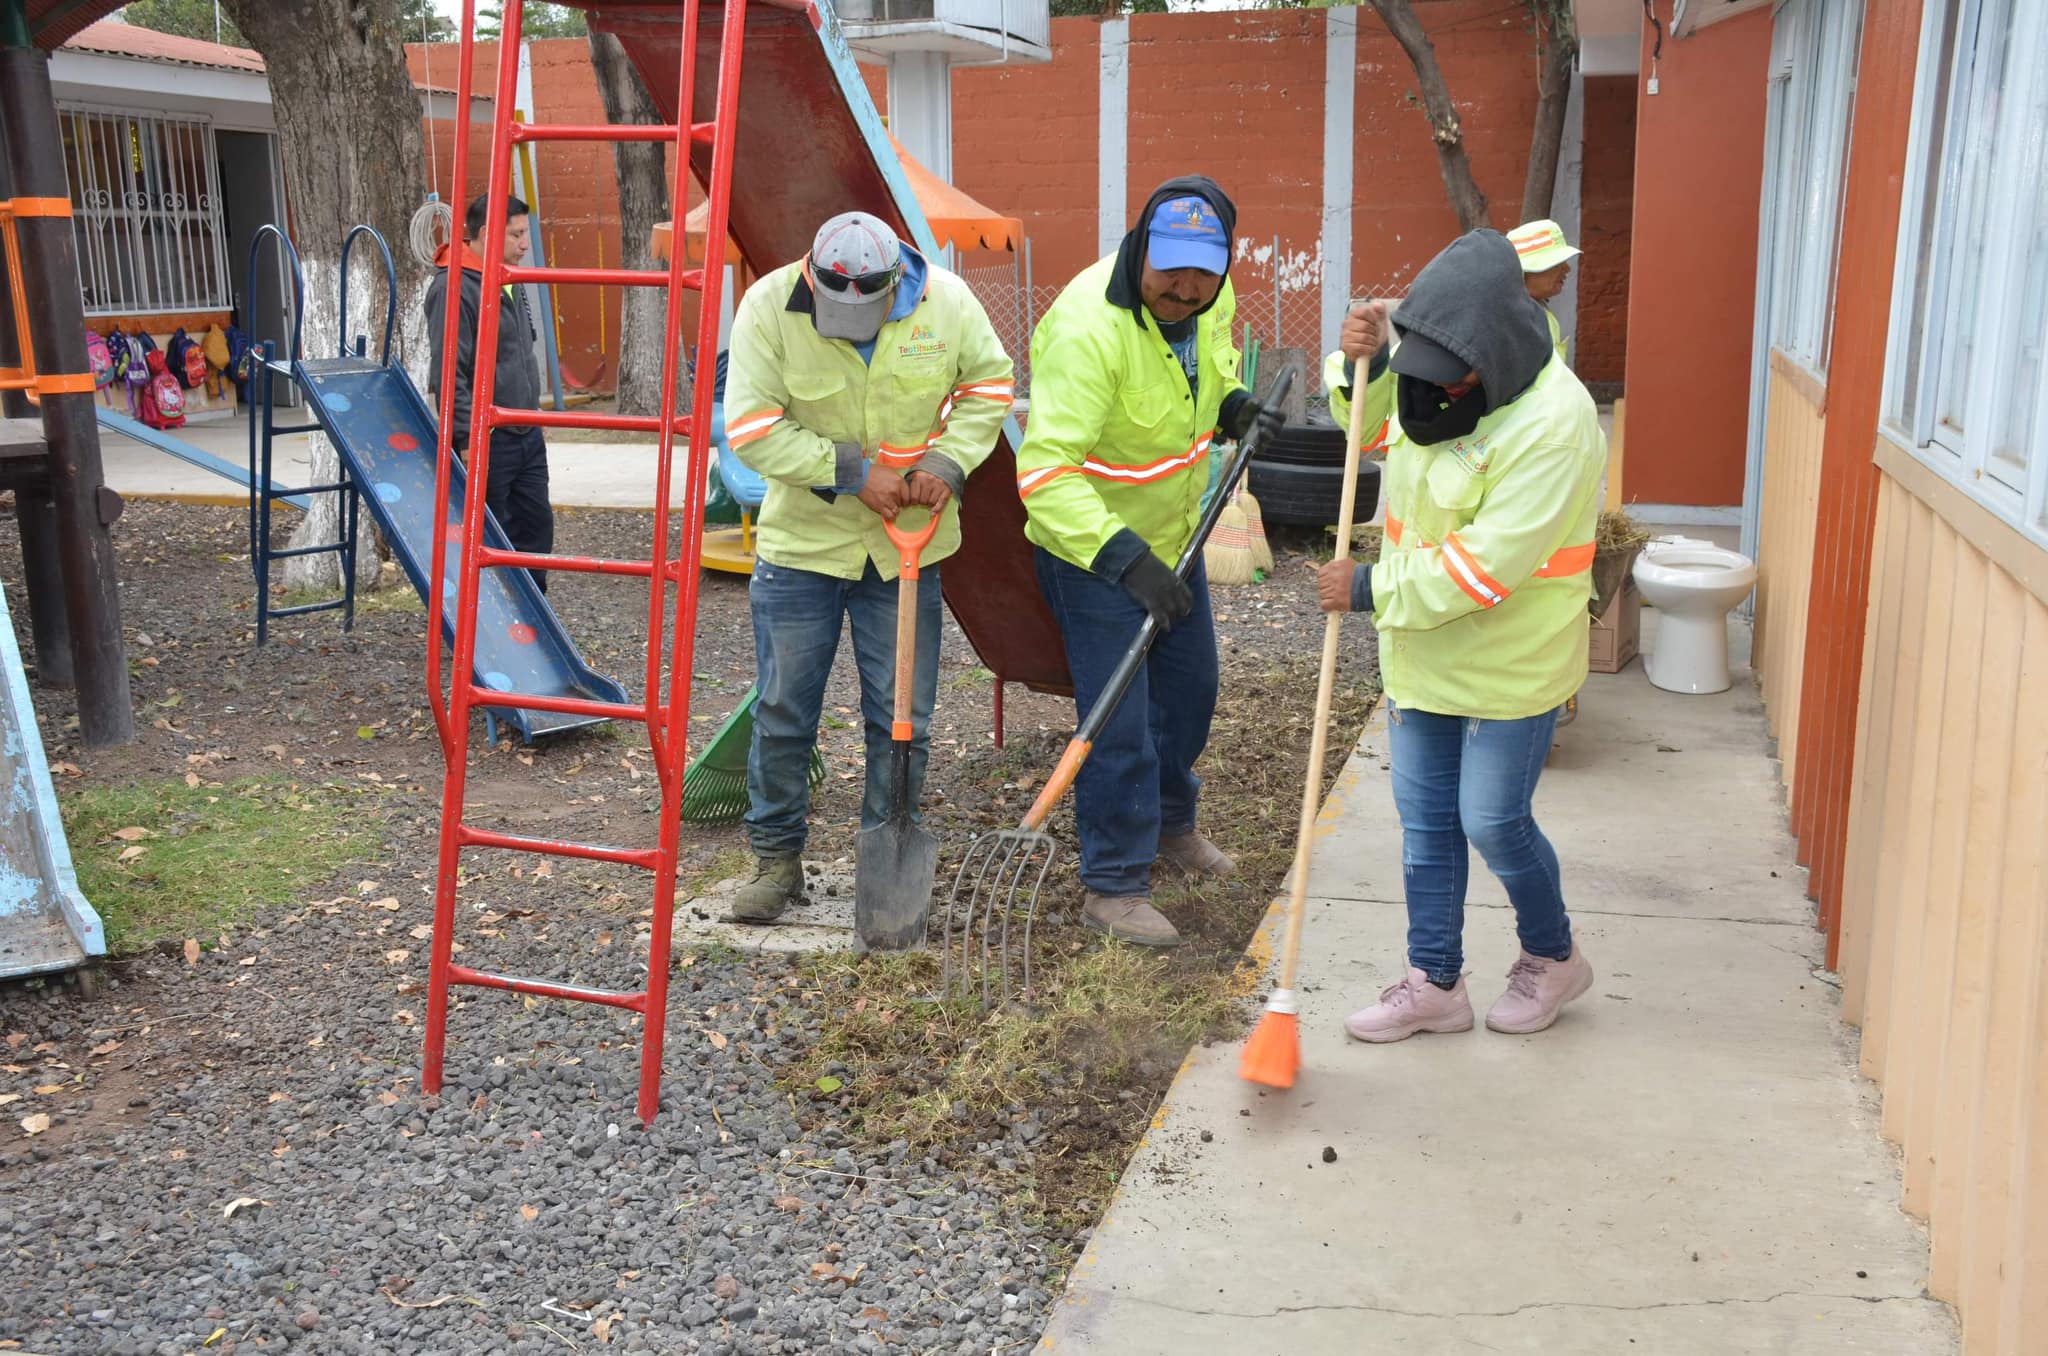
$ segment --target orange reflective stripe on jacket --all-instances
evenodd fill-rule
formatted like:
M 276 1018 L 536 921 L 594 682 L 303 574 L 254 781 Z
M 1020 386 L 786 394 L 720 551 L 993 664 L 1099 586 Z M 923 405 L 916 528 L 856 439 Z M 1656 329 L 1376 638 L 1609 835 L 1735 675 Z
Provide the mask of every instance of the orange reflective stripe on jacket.
M 1592 568 L 1596 552 L 1596 543 L 1590 542 L 1577 546 L 1561 548 L 1535 570 L 1536 577 L 1562 577 L 1585 572 Z
M 1491 608 L 1506 600 L 1510 592 L 1485 572 L 1477 560 L 1454 533 L 1442 544 L 1441 554 L 1444 567 L 1463 591 L 1483 607 Z M 1532 572 L 1537 578 L 1558 578 L 1583 573 L 1591 568 L 1596 550 L 1594 542 L 1561 549 Z M 1388 539 L 1398 544 L 1400 537 L 1400 524 L 1390 517 L 1388 521 Z M 1419 549 L 1431 549 L 1424 543 Z
M 1204 434 L 1188 449 L 1141 466 L 1120 465 L 1087 458 L 1080 467 L 1047 467 L 1020 474 L 1018 480 L 1020 498 L 1026 498 L 1062 475 L 1080 473 L 1125 484 L 1139 484 L 1163 479 L 1199 463 L 1209 452 L 1212 435 Z
M 916 464 L 929 449 L 930 442 L 912 447 L 900 448 L 884 443 L 878 445 L 878 459 L 882 464 L 895 469 L 903 470 Z
M 998 381 L 963 384 L 955 388 L 951 395 L 954 400 L 967 397 L 990 399 L 1006 405 L 1014 403 L 1014 381 Z
M 727 424 L 726 431 L 728 443 L 734 447 L 742 446 L 766 435 L 785 413 L 780 407 L 751 412 Z
M 1460 588 L 1483 607 L 1490 608 L 1505 600 L 1509 592 L 1482 569 L 1454 533 L 1446 538 L 1440 549 L 1444 565 Z

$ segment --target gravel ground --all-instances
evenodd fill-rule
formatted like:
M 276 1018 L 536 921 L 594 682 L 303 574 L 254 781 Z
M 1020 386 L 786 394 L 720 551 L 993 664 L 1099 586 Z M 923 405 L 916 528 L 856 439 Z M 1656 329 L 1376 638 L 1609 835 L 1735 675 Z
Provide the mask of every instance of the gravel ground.
M 333 616 L 296 619 L 253 649 L 243 520 L 236 511 L 134 503 L 117 528 L 141 737 L 123 750 L 76 748 L 64 694 L 37 694 L 63 789 L 266 775 L 349 792 L 348 815 L 372 832 L 361 860 L 239 928 L 134 953 L 104 967 L 94 995 L 68 982 L 1 985 L 0 1232 L 11 1237 L 13 1283 L 0 1300 L 0 1348 L 53 1352 L 534 1352 L 602 1346 L 657 1352 L 1015 1351 L 1034 1342 L 1078 1238 L 1020 1190 L 1017 1171 L 1059 1172 L 1058 1119 L 1121 1151 L 1142 1127 L 1178 1056 L 1127 1073 L 1122 1088 L 1085 1090 L 1117 1114 L 1015 1106 L 999 1127 L 963 1126 L 959 1150 L 862 1139 L 811 1082 L 788 1077 L 834 1019 L 830 989 L 776 958 L 684 951 L 673 976 L 661 1117 L 647 1130 L 633 1117 L 638 1019 L 612 1010 L 458 990 L 443 1097 L 416 1092 L 441 758 L 422 696 L 420 614 L 406 591 L 378 596 L 346 636 Z M 644 880 L 598 864 L 509 862 L 502 856 L 464 859 L 464 958 L 489 968 L 637 988 L 648 927 Z M 1287 577 L 1254 589 L 1218 591 L 1227 692 L 1210 766 L 1213 803 L 1228 805 L 1229 769 L 1292 765 L 1261 742 L 1306 720 L 1321 629 L 1304 587 Z M 480 755 L 472 781 L 479 804 L 514 829 L 648 841 L 656 795 L 639 734 L 610 731 Z M 949 625 L 927 819 L 948 845 L 1021 811 L 1020 771 L 1047 767 L 1072 722 L 1068 705 L 1012 689 L 1010 749 L 989 747 L 986 675 Z M 692 682 L 701 721 L 722 719 L 752 676 L 743 582 L 708 579 Z M 598 669 L 632 674 L 641 661 L 645 600 L 602 578 L 559 577 L 554 603 Z M 830 695 L 812 857 L 850 851 L 859 790 L 859 735 L 850 665 L 843 660 Z M 644 550 L 645 514 L 564 513 L 561 549 L 612 557 Z M 689 830 L 681 879 L 704 881 L 728 872 L 743 841 L 733 829 Z M 1195 922 L 1201 962 L 1228 966 L 1242 930 Z M 19 578 L 12 518 L 0 523 L 0 576 Z M 1279 882 L 1245 881 L 1239 919 Z M 123 851 L 110 841 L 72 845 L 79 855 Z

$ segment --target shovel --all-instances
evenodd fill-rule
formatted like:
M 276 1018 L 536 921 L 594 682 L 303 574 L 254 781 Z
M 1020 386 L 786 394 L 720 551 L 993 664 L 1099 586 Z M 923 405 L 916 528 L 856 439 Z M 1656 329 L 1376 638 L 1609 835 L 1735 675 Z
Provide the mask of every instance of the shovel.
M 912 745 L 912 691 L 916 647 L 919 556 L 937 530 L 941 516 L 935 512 L 921 530 L 908 534 L 887 520 L 883 526 L 900 557 L 891 760 L 891 806 L 886 822 L 859 833 L 856 852 L 855 931 L 863 950 L 904 950 L 924 943 L 934 883 L 938 847 L 936 839 L 912 820 L 910 760 Z

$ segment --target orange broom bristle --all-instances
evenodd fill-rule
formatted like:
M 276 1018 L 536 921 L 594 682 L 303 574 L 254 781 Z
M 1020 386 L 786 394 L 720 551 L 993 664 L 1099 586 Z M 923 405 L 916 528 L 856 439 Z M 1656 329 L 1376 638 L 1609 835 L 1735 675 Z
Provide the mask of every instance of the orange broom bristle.
M 1277 991 L 1248 1039 L 1241 1053 L 1240 1076 L 1246 1081 L 1276 1088 L 1292 1088 L 1300 1066 L 1298 1022 L 1291 992 Z

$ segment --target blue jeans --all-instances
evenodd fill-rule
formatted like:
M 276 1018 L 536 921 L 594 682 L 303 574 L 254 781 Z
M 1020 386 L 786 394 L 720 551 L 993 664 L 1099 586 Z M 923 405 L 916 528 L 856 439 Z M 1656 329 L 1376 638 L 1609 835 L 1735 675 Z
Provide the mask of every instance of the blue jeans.
M 1082 859 L 1080 877 L 1085 887 L 1105 895 L 1148 894 L 1160 836 L 1190 832 L 1195 826 L 1200 782 L 1192 770 L 1208 739 L 1219 688 L 1218 654 L 1205 572 L 1198 565 L 1191 580 L 1194 610 L 1158 639 L 1083 765 L 1076 782 L 1076 820 Z M 1085 719 L 1138 630 L 1146 614 L 1122 587 L 1038 549 L 1034 557 L 1040 587 L 1063 634 L 1080 719 Z
M 1478 848 L 1488 867 L 1503 883 L 1514 909 L 1520 945 L 1532 955 L 1560 961 L 1570 955 L 1572 942 L 1556 853 L 1533 819 L 1532 798 L 1555 731 L 1557 712 L 1507 721 L 1451 717 L 1396 707 L 1390 699 L 1388 714 L 1394 797 L 1403 832 L 1404 885 L 1409 919 L 1408 962 L 1442 987 L 1454 986 L 1463 968 L 1462 931 L 1469 866 L 1468 844 Z
M 891 728 L 893 719 L 898 581 L 883 581 L 870 561 L 858 582 L 758 561 L 749 588 L 756 646 L 758 699 L 748 769 L 749 810 L 744 820 L 756 855 L 781 858 L 803 852 L 810 800 L 809 767 L 820 724 L 825 690 L 836 655 L 843 621 L 851 626 L 865 728 L 866 776 L 860 827 L 873 828 L 887 820 L 891 803 Z M 927 565 L 920 570 L 913 689 L 909 800 L 915 818 L 928 757 L 928 727 L 936 691 L 942 612 L 939 566 Z

